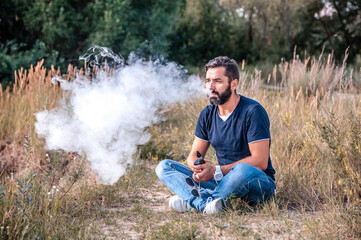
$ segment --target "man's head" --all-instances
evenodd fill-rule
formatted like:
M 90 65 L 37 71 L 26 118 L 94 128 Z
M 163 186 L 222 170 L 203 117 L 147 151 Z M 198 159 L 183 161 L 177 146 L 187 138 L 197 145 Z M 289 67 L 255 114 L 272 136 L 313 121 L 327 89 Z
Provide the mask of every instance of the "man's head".
M 228 78 L 229 84 L 232 80 L 236 79 L 239 80 L 239 72 L 237 63 L 235 60 L 231 59 L 226 56 L 219 56 L 209 61 L 205 66 L 205 70 L 206 74 L 207 72 L 210 68 L 224 67 L 225 69 L 225 76 L 229 77 Z
M 229 58 L 224 56 L 221 56 L 211 60 L 207 63 L 205 67 L 206 73 L 206 88 L 212 92 L 209 96 L 209 100 L 211 104 L 216 105 L 216 104 L 221 105 L 225 103 L 229 100 L 233 93 L 236 94 L 236 87 L 237 89 L 239 75 L 238 66 L 235 60 Z

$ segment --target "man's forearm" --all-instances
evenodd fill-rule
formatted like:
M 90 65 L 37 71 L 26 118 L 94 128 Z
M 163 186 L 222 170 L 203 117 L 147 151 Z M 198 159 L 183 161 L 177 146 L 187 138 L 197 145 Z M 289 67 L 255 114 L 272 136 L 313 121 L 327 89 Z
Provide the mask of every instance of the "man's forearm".
M 234 165 L 241 163 L 246 163 L 251 165 L 263 171 L 267 168 L 268 164 L 269 154 L 269 140 L 264 140 L 249 144 L 249 150 L 250 148 L 251 155 L 235 162 L 234 163 L 222 166 L 221 169 L 223 173 L 223 175 L 225 175 L 231 170 Z
M 264 170 L 267 168 L 268 161 L 268 157 L 267 160 L 263 158 L 251 156 L 250 156 L 248 157 L 247 157 L 230 164 L 221 166 L 221 168 L 223 175 L 225 175 L 229 173 L 231 171 L 232 167 L 240 163 L 246 163 L 251 165 L 263 171 Z M 266 165 L 265 163 L 266 161 Z

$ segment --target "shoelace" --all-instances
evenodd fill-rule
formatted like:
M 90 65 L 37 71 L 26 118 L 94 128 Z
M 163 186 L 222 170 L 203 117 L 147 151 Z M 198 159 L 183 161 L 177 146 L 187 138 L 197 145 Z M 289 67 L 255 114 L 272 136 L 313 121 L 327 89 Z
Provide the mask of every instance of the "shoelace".
M 208 197 L 206 203 L 206 205 L 204 209 L 202 214 L 205 216 L 206 215 L 207 215 L 206 211 L 205 211 L 207 207 L 207 205 L 213 201 L 213 198 L 212 197 Z

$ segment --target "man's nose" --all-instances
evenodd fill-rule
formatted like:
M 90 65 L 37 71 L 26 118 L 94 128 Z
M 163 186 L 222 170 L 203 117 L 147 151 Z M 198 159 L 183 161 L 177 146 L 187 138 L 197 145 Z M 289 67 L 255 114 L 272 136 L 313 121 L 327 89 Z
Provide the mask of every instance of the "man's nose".
M 208 87 L 210 90 L 214 90 L 215 88 L 215 82 L 211 81 L 208 83 Z

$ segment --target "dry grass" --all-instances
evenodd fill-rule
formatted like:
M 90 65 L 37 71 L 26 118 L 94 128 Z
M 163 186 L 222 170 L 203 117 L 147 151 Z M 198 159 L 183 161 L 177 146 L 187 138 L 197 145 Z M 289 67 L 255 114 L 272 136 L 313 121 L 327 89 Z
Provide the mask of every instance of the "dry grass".
M 361 114 L 360 75 L 347 70 L 346 65 L 338 66 L 333 62 L 332 57 L 301 60 L 296 56 L 290 63 L 282 62 L 268 79 L 275 84 L 276 90 L 263 88 L 262 73 L 256 69 L 254 73 L 242 71 L 238 92 L 260 102 L 266 109 L 270 117 L 272 138 L 271 155 L 276 173 L 277 189 L 276 198 L 257 208 L 251 208 L 242 202 L 234 201 L 231 209 L 220 216 L 205 216 L 196 212 L 176 214 L 167 208 L 165 201 L 172 194 L 155 178 L 154 167 L 161 159 L 168 158 L 183 161 L 190 150 L 195 126 L 199 112 L 207 103 L 206 99 L 191 100 L 185 105 L 178 105 L 164 112 L 168 120 L 153 126 L 149 129 L 152 136 L 150 142 L 139 148 L 135 166 L 113 186 L 97 185 L 82 156 L 60 152 L 48 152 L 46 157 L 42 144 L 34 132 L 34 113 L 54 107 L 63 93 L 58 87 L 50 84 L 51 77 L 58 73 L 53 69 L 45 70 L 41 63 L 27 71 L 22 70 L 16 74 L 16 82 L 13 88 L 0 93 L 0 139 L 10 141 L 0 152 L 0 160 L 21 163 L 1 170 L 0 195 L 0 236 L 5 239 L 28 239 L 36 237 L 65 239 L 69 238 L 148 239 L 355 239 L 361 238 Z M 10 158 L 10 144 L 26 146 L 19 157 Z M 216 162 L 215 153 L 211 150 L 207 157 Z M 78 71 L 69 67 L 69 79 Z M 23 170 L 11 174 L 19 165 L 25 166 Z M 278 71 L 281 78 L 275 79 Z
M 0 88 L 0 139 L 16 143 L 21 146 L 22 145 L 24 136 L 30 136 L 34 141 L 35 146 L 34 150 L 39 154 L 36 155 L 45 155 L 39 153 L 44 153 L 42 143 L 37 137 L 34 130 L 35 114 L 37 112 L 55 107 L 58 99 L 62 94 L 58 87 L 51 84 L 51 80 L 56 74 L 60 74 L 60 71 L 53 68 L 49 71 L 42 66 L 43 60 L 34 67 L 33 66 L 28 70 L 21 69 L 15 73 L 15 81 L 11 89 L 8 87 L 3 93 L 1 85 Z M 10 168 L 1 169 L 8 173 L 16 169 Z M 6 161 L 7 157 L 0 154 L 2 162 Z M 35 164 L 40 165 L 40 159 L 35 157 Z M 24 156 L 19 156 L 17 160 L 20 161 L 24 159 Z M 3 164 L 10 167 L 13 163 Z M 5 149 L 9 147 L 6 143 Z

